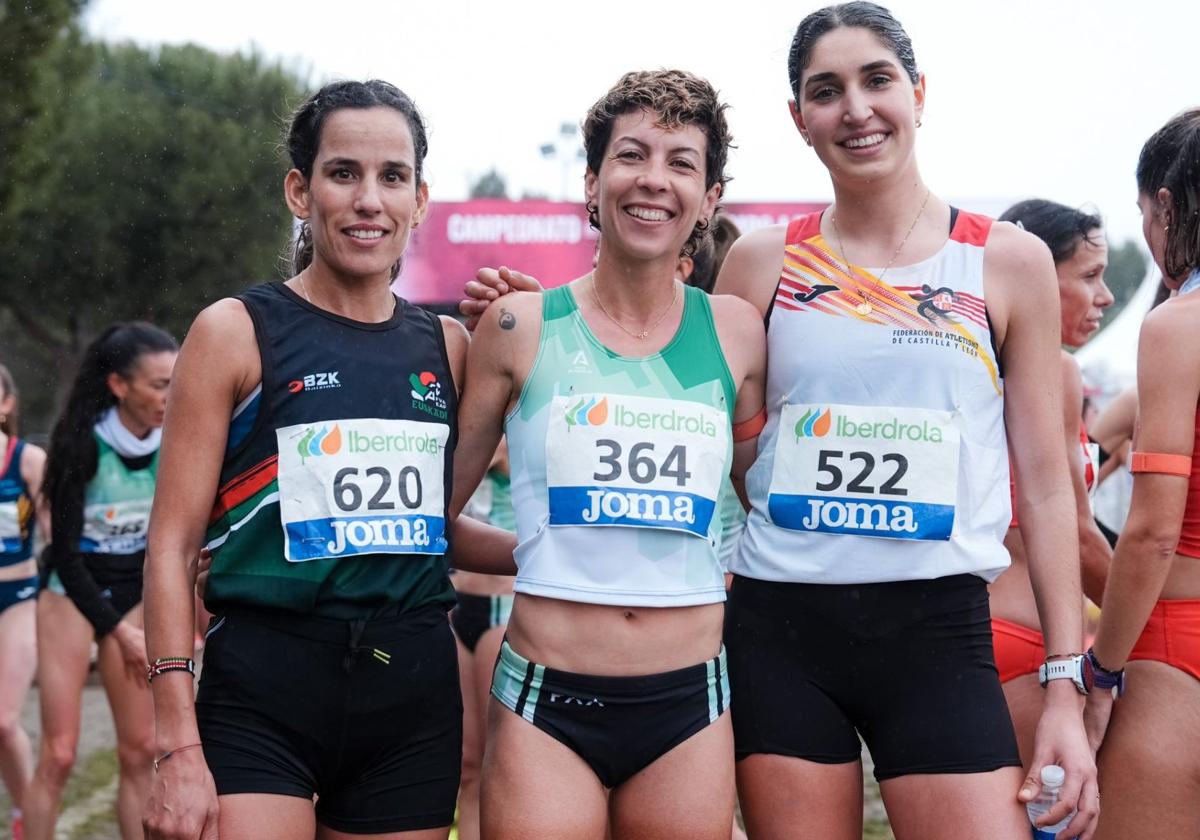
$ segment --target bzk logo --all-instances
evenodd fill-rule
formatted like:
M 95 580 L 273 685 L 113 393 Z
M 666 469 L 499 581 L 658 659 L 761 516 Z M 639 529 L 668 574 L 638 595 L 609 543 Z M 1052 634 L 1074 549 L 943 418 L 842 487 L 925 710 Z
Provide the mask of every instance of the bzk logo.
M 341 450 L 342 442 L 342 435 L 339 426 L 335 423 L 331 430 L 328 426 L 316 427 L 310 427 L 303 433 L 297 446 L 297 450 L 303 462 L 309 457 L 337 454 Z
M 830 431 L 832 423 L 831 411 L 827 408 L 823 413 L 818 409 L 808 409 L 795 424 L 794 431 L 798 442 L 801 437 L 824 437 Z
M 288 383 L 288 390 L 292 393 L 298 393 L 304 391 L 318 390 L 341 387 L 338 370 L 319 373 L 309 374 Z

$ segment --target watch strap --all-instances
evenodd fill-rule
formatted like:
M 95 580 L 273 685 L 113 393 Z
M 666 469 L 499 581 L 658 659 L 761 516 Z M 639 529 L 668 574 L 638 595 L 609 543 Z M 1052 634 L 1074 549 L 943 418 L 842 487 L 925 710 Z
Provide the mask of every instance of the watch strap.
M 1051 681 L 1063 679 L 1068 679 L 1072 681 L 1080 693 L 1087 694 L 1087 686 L 1084 679 L 1083 656 L 1077 655 L 1069 658 L 1044 661 L 1039 670 L 1039 682 L 1044 687 Z

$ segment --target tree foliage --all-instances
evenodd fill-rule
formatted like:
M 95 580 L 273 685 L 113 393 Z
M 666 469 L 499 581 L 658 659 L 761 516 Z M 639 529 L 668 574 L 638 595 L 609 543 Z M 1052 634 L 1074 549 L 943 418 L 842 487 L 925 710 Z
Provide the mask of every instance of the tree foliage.
M 469 188 L 469 199 L 489 198 L 508 199 L 506 179 L 493 167 L 475 180 Z
M 0 0 L 0 218 L 4 217 L 7 200 L 19 172 L 13 165 L 29 128 L 52 104 L 39 94 L 44 90 L 47 75 L 52 75 L 60 79 L 68 78 L 79 66 L 66 63 L 51 65 L 44 58 L 60 43 L 77 42 L 78 36 L 71 26 L 87 0 Z M 58 59 L 67 57 L 60 53 Z
M 21 146 L 13 153 L 16 172 L 0 235 L 0 329 L 20 328 L 26 343 L 37 345 L 43 366 L 71 356 L 102 325 L 117 319 L 146 318 L 180 335 L 199 309 L 209 302 L 276 274 L 279 254 L 287 239 L 290 221 L 280 190 L 286 166 L 279 144 L 283 115 L 302 97 L 301 82 L 293 72 L 254 55 L 220 55 L 196 46 L 163 46 L 150 51 L 134 45 L 89 44 L 63 36 L 45 58 L 52 67 L 83 63 L 86 70 L 75 83 L 52 70 L 38 75 L 36 97 L 46 107 L 27 125 Z

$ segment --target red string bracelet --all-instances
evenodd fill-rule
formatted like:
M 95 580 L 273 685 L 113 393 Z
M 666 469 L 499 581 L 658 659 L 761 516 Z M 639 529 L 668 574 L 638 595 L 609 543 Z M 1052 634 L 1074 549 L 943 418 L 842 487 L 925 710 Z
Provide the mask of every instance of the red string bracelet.
M 153 766 L 156 773 L 161 764 L 169 759 L 177 753 L 202 746 L 202 743 L 193 743 L 166 752 L 153 760 Z

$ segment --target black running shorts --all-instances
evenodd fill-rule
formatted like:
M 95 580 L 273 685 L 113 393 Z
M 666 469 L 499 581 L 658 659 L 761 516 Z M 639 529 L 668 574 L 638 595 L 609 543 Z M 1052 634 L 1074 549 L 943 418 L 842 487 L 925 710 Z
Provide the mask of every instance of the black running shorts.
M 504 641 L 493 675 L 492 696 L 509 709 L 577 753 L 591 768 L 605 787 L 615 788 L 718 719 L 729 708 L 729 687 L 724 650 L 706 662 L 664 673 L 641 676 L 596 676 L 559 671 L 531 662 L 521 656 Z
M 261 793 L 317 798 L 316 811 L 318 822 L 334 830 L 359 834 L 387 833 L 449 826 L 453 819 L 461 766 L 462 712 L 455 643 L 443 608 L 433 605 L 393 618 L 348 622 L 300 616 L 232 613 L 214 619 L 207 640 L 196 708 L 205 757 L 215 779 L 218 794 Z
M 735 577 L 728 603 L 725 632 L 732 692 L 739 699 L 733 717 L 737 757 L 774 753 L 829 764 L 858 761 L 864 740 L 875 763 L 875 776 L 880 781 L 909 774 L 986 772 L 1020 764 L 1014 732 L 994 662 L 986 583 L 975 575 L 961 575 L 933 580 L 846 585 L 780 583 Z

